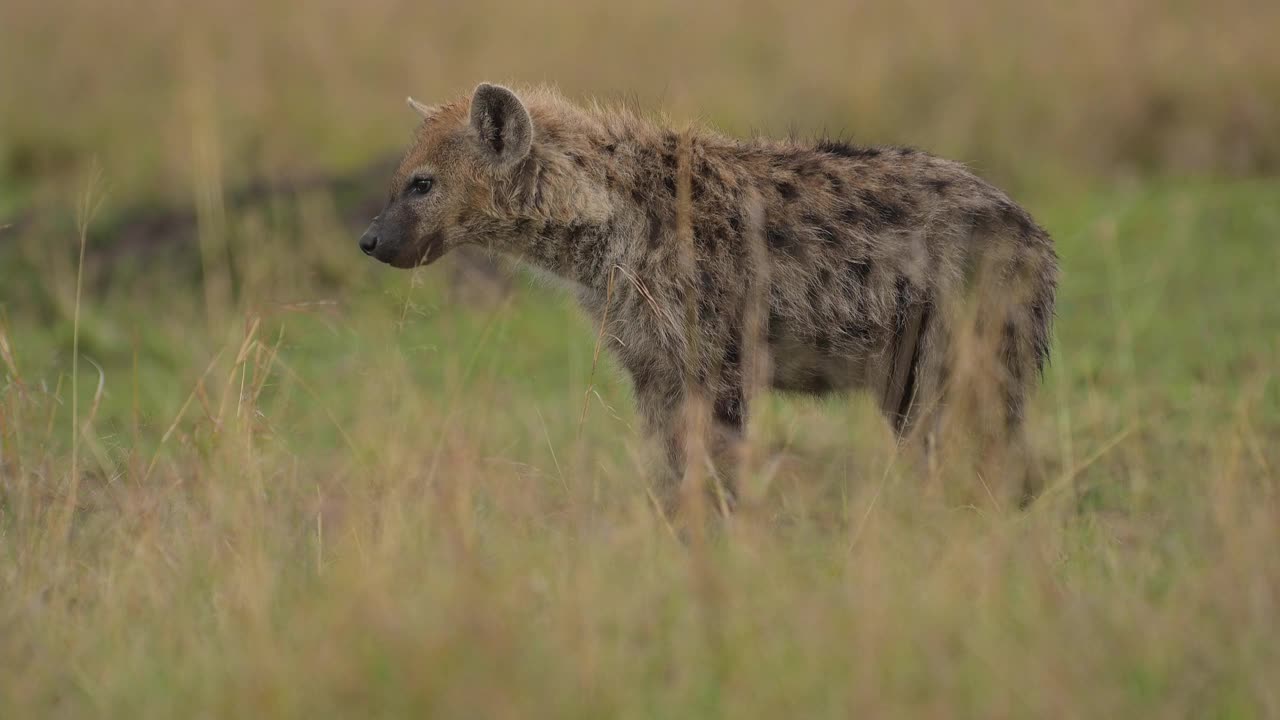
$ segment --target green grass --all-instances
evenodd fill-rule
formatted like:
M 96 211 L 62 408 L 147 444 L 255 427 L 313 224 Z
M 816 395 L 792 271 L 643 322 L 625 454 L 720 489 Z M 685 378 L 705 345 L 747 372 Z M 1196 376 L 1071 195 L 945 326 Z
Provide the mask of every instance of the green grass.
M 899 470 L 884 426 L 864 398 L 811 402 L 770 399 L 757 419 L 751 502 L 704 547 L 680 545 L 651 511 L 626 383 L 607 360 L 592 375 L 593 330 L 559 291 L 531 285 L 500 305 L 467 308 L 447 298 L 442 267 L 404 275 L 362 261 L 338 228 L 323 228 L 305 262 L 285 262 L 298 236 L 268 227 L 254 253 L 232 242 L 240 299 L 211 310 L 188 272 L 153 267 L 107 276 L 95 272 L 82 312 L 77 478 L 72 489 L 70 379 L 72 265 L 34 260 L 71 242 L 60 234 L 28 237 L 4 250 L 0 319 L 13 364 L 0 360 L 0 696 L 0 717 L 192 715 L 547 717 L 909 717 L 1268 717 L 1280 714 L 1280 656 L 1277 473 L 1280 462 L 1280 308 L 1274 300 L 1280 253 L 1280 184 L 1262 182 L 1149 184 L 1029 202 L 1058 239 L 1064 271 L 1054 358 L 1031 415 L 1032 443 L 1055 479 L 1052 491 L 1028 512 L 953 503 Z M 318 269 L 349 262 L 343 283 L 317 282 Z

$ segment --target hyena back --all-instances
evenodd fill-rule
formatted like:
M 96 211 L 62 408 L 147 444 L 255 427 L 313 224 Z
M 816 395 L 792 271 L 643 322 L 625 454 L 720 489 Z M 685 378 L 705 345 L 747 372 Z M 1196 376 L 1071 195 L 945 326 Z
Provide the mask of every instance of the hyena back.
M 692 391 L 710 399 L 713 452 L 722 459 L 744 432 L 750 399 L 751 307 L 759 308 L 761 341 L 770 359 L 767 380 L 775 389 L 812 394 L 858 389 L 873 393 L 897 436 L 931 440 L 953 395 L 962 329 L 973 328 L 979 353 L 967 364 L 985 369 L 992 387 L 975 429 L 994 444 L 1020 443 L 1025 401 L 1047 359 L 1058 269 L 1052 240 L 1019 205 L 959 164 L 907 148 L 863 148 L 829 140 L 814 144 L 729 138 L 703 130 L 677 132 L 624 111 L 576 107 L 549 90 L 514 91 L 482 83 L 470 98 L 434 107 L 409 101 L 424 116 L 415 141 L 392 179 L 387 206 L 360 240 L 364 252 L 399 268 L 430 263 L 455 246 L 479 245 L 566 280 L 596 322 L 608 321 L 603 335 L 632 380 L 638 408 L 650 434 L 663 441 L 667 463 L 659 484 L 660 496 L 671 502 L 685 460 L 682 409 Z

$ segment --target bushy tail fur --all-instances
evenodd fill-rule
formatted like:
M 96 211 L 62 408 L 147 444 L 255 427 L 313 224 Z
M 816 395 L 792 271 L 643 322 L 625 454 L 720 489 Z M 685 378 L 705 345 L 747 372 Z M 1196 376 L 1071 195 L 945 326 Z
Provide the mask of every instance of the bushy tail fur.
M 1049 358 L 1058 269 L 1056 256 L 1047 234 L 1031 223 L 1000 226 L 997 234 L 981 238 L 972 246 L 981 249 L 965 282 L 953 297 L 916 308 L 902 325 L 893 349 L 892 368 L 881 405 L 900 438 L 923 445 L 930 468 L 935 468 L 944 446 L 950 464 L 954 453 L 967 449 L 985 483 L 992 484 L 999 475 L 999 485 L 1018 494 L 1024 504 L 1039 492 L 1039 474 L 1030 467 L 1023 427 L 1028 397 L 1041 378 Z

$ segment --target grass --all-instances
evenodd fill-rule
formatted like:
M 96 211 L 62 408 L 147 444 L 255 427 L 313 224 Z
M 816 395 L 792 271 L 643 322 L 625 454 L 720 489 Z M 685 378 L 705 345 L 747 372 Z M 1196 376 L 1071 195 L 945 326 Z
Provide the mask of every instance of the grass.
M 592 375 L 594 333 L 560 293 L 534 286 L 495 306 L 459 307 L 439 289 L 440 269 L 400 275 L 353 261 L 351 284 L 320 295 L 297 294 L 288 264 L 252 257 L 279 275 L 245 286 L 239 305 L 209 315 L 197 293 L 166 288 L 165 272 L 100 290 L 84 301 L 83 333 L 128 337 L 122 344 L 83 345 L 92 364 L 80 363 L 80 436 L 74 439 L 71 338 L 39 312 L 5 303 L 0 421 L 0 665 L 0 704 L 6 716 L 173 716 L 197 708 L 214 715 L 663 716 L 1124 716 L 1267 717 L 1280 713 L 1276 690 L 1280 564 L 1275 560 L 1280 389 L 1276 387 L 1278 309 L 1269 299 L 1279 259 L 1280 186 L 1262 181 L 1227 184 L 1163 184 L 1058 201 L 1039 212 L 1059 239 L 1065 271 L 1056 352 L 1030 422 L 1035 446 L 1058 483 L 1029 513 L 953 504 L 899 472 L 884 428 L 868 401 L 770 401 L 758 422 L 757 500 L 692 555 L 668 533 L 649 505 L 625 382 L 606 360 Z M 594 391 L 579 435 L 583 395 L 592 378 Z M 74 511 L 66 535 L 56 531 L 68 502 Z
M 0 717 L 349 716 L 530 717 L 1280 717 L 1280 482 L 1280 307 L 1273 298 L 1280 265 L 1280 55 L 1273 46 L 1280 5 L 1250 1 L 951 2 L 679 3 L 668 0 L 588 9 L 577 3 L 313 3 L 304 11 L 276 2 L 12 2 L 0 6 Z M 869 399 L 767 400 L 753 422 L 748 502 L 705 541 L 684 546 L 653 512 L 627 383 L 607 356 L 595 357 L 597 335 L 562 292 L 527 282 L 509 299 L 463 300 L 449 290 L 450 264 L 404 275 L 359 258 L 344 212 L 356 199 L 313 193 L 241 206 L 231 201 L 241 180 L 351 169 L 403 144 L 412 120 L 400 98 L 460 95 L 481 80 L 554 81 L 573 96 L 620 97 L 740 133 L 853 135 L 858 142 L 915 144 L 965 161 L 1018 196 L 1056 237 L 1064 269 L 1053 359 L 1029 415 L 1030 439 L 1052 487 L 1028 512 L 972 502 L 979 480 L 958 474 L 942 491 L 905 472 Z M 193 204 L 196 232 L 164 239 L 165 222 L 130 232 L 124 207 Z

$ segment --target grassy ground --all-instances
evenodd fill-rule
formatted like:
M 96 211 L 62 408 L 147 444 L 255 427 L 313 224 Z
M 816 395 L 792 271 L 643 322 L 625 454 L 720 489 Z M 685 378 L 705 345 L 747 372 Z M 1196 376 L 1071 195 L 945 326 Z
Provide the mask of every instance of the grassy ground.
M 7 716 L 171 716 L 199 706 L 217 714 L 432 714 L 458 716 L 698 716 L 842 716 L 858 711 L 899 716 L 1273 716 L 1280 712 L 1278 513 L 1280 308 L 1271 300 L 1280 259 L 1280 185 L 1252 183 L 1148 186 L 1032 204 L 1059 238 L 1065 271 L 1055 357 L 1032 415 L 1032 438 L 1056 485 L 1030 512 L 952 504 L 897 471 L 887 432 L 868 403 L 771 401 L 758 423 L 753 502 L 702 550 L 687 551 L 650 512 L 625 385 L 607 361 L 592 373 L 593 332 L 557 292 L 534 287 L 499 305 L 465 308 L 443 296 L 440 269 L 400 275 L 360 262 L 344 237 L 339 252 L 352 263 L 347 285 L 321 290 L 274 261 L 272 276 L 243 281 L 243 302 L 211 312 L 174 272 L 103 284 L 81 308 L 79 373 L 73 386 L 74 267 L 50 268 L 35 285 L 63 298 L 4 303 L 0 516 L 0 697 Z
M 312 2 L 304 13 L 287 3 L 237 0 L 214 4 L 13 1 L 0 6 L 0 717 L 348 716 L 529 717 L 1280 717 L 1280 303 L 1280 59 L 1273 38 L 1280 5 L 1250 0 L 1171 2 L 813 2 L 655 2 L 588 10 L 575 3 Z M 358 167 L 403 143 L 412 121 L 400 98 L 463 93 L 480 80 L 554 81 L 571 93 L 620 97 L 741 132 L 851 132 L 859 142 L 909 142 L 958 158 L 1013 191 L 1057 238 L 1064 271 L 1053 361 L 1030 413 L 1031 440 L 1051 488 L 1026 513 L 982 502 L 978 478 L 957 477 L 942 491 L 906 473 L 871 402 L 770 400 L 754 420 L 745 507 L 704 544 L 681 545 L 652 510 L 627 384 L 606 356 L 594 361 L 595 332 L 559 291 L 526 283 L 509 299 L 458 298 L 449 288 L 450 265 L 400 274 L 358 256 L 346 200 L 317 191 L 241 208 L 228 201 L 240 179 Z M 163 222 L 138 235 L 122 226 L 123 206 L 190 202 L 197 231 L 166 241 Z

